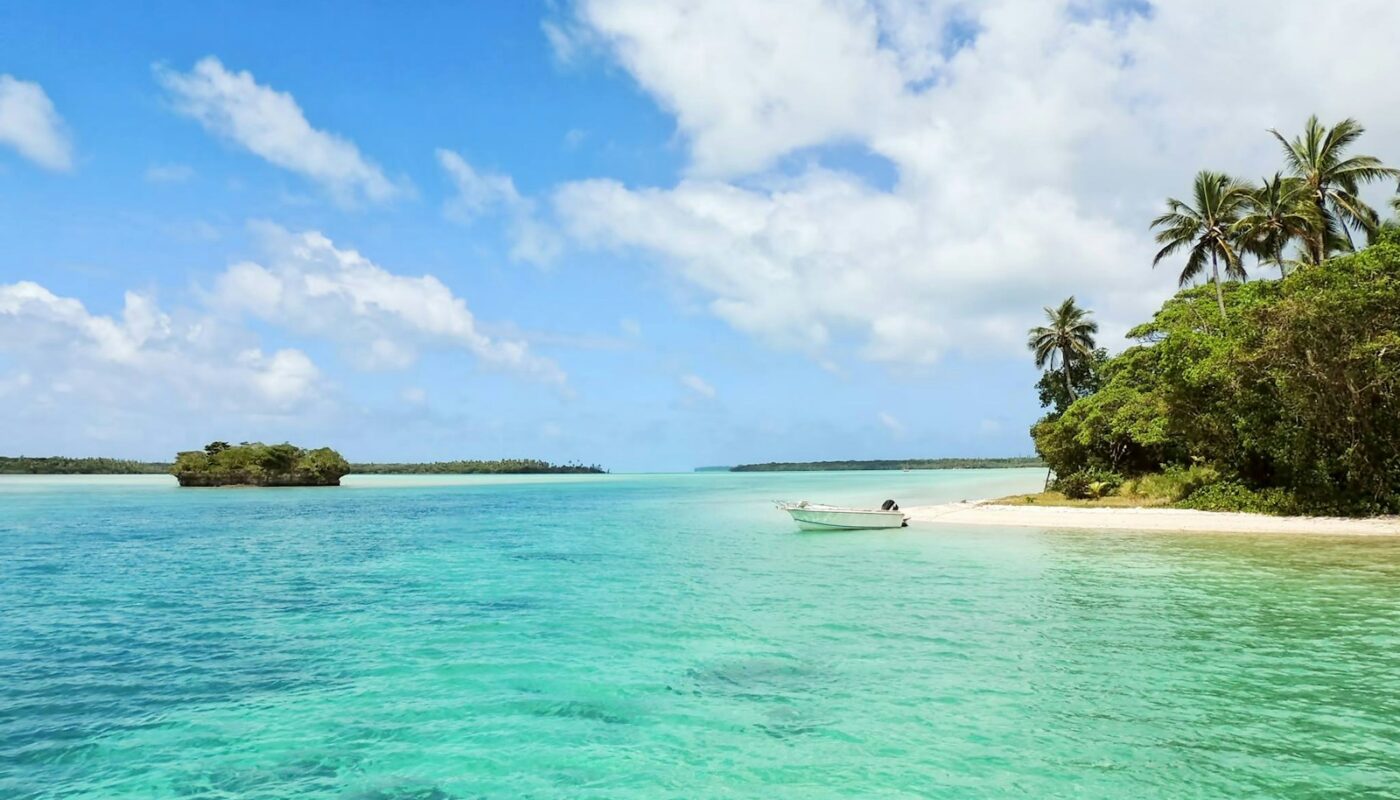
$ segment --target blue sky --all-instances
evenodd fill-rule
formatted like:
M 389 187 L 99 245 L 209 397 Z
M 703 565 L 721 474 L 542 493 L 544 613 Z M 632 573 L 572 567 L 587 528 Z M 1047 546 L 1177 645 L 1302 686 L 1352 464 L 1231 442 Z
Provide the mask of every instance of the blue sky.
M 600 463 L 618 470 L 673 469 L 761 460 L 1026 454 L 1037 409 L 1023 337 L 1043 306 L 1075 293 L 1100 312 L 1108 345 L 1173 288 L 1172 271 L 1152 272 L 1145 223 L 1166 193 L 1180 194 L 1203 159 L 1248 174 L 1276 168 L 1265 127 L 1297 128 L 1306 112 L 1358 116 L 1371 126 L 1368 152 L 1395 152 L 1394 90 L 1351 69 L 1305 91 L 1264 85 L 1256 102 L 1208 101 L 1188 125 L 1178 112 L 1194 87 L 1206 95 L 1211 74 L 1182 75 L 1163 44 L 1191 31 L 1223 33 L 1249 23 L 1248 10 L 1085 3 L 703 3 L 687 7 L 622 0 L 572 3 L 147 5 L 139 15 L 110 4 L 6 3 L 0 17 L 0 120 L 0 452 L 158 458 L 216 437 L 333 444 L 354 460 L 542 457 Z M 1297 26 L 1285 11 L 1278 35 L 1256 46 L 1286 48 Z M 1237 50 L 1215 67 L 1226 70 L 1266 54 Z

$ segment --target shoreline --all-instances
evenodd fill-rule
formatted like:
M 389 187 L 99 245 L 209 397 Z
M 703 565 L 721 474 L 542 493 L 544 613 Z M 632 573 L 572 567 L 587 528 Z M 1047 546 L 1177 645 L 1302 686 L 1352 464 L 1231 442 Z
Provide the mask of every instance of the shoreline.
M 1135 532 L 1176 532 L 1400 536 L 1400 516 L 1360 518 L 1281 516 L 1235 512 L 1220 512 L 1170 508 L 1085 508 L 1058 506 L 1022 506 L 998 505 L 988 499 L 904 508 L 911 526 L 926 527 L 933 523 L 990 526 L 1031 527 L 1052 529 L 1115 530 Z

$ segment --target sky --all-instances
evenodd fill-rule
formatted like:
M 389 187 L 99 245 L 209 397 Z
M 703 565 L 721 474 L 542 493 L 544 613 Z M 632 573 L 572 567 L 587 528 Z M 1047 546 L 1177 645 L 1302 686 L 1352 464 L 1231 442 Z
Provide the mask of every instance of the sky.
M 1204 167 L 1258 179 L 1282 167 L 1271 127 L 1293 136 L 1313 112 L 1329 123 L 1353 115 L 1369 128 L 1359 150 L 1400 164 L 1400 5 L 1389 0 L 1285 1 L 957 0 L 589 0 L 516 2 L 143 4 L 14 2 L 0 5 L 0 453 L 165 459 L 216 438 L 332 445 L 353 461 L 523 457 L 595 463 L 623 472 L 777 460 L 1027 455 L 1038 408 L 1025 331 L 1069 294 L 1093 311 L 1110 350 L 1176 288 L 1177 269 L 1153 266 L 1149 220 Z

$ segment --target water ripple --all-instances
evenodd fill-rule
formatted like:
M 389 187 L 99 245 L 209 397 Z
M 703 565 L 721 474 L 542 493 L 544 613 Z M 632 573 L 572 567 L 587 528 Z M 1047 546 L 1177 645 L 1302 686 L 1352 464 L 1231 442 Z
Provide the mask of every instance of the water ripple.
M 763 502 L 774 496 L 898 495 L 903 503 L 977 495 L 977 481 L 1037 480 L 1037 475 L 690 476 L 378 486 L 330 492 L 171 491 L 137 483 L 0 485 L 0 798 L 338 798 L 426 800 L 487 797 L 1391 797 L 1400 780 L 1400 543 L 1373 539 L 1089 533 L 949 528 L 825 536 L 799 536 Z

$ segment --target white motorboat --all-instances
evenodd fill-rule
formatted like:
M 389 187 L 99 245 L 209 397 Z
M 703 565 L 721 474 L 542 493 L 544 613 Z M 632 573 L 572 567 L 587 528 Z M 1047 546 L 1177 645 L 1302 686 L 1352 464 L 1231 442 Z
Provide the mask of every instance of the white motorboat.
M 886 503 L 893 507 L 887 510 L 862 509 L 801 502 L 778 502 L 777 507 L 790 515 L 802 530 L 845 530 L 896 528 L 904 526 L 909 518 L 892 503 Z

